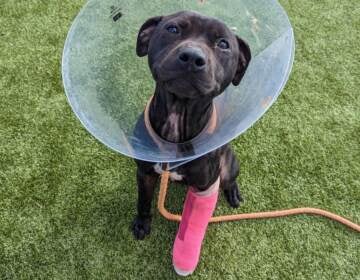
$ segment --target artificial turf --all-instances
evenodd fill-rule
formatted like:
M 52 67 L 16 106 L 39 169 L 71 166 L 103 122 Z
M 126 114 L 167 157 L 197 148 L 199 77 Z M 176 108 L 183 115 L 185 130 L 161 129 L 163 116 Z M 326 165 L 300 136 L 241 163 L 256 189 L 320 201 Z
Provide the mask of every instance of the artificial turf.
M 72 21 L 85 1 L 0 0 L 0 279 L 177 279 L 171 265 L 171 250 L 177 224 L 165 220 L 154 211 L 152 234 L 143 241 L 135 241 L 129 228 L 135 213 L 136 197 L 135 166 L 132 160 L 109 150 L 86 132 L 70 109 L 63 90 L 60 71 L 61 54 L 66 35 Z M 230 210 L 222 197 L 217 213 L 244 212 L 303 206 L 314 206 L 330 210 L 360 223 L 360 29 L 360 2 L 356 0 L 332 1 L 281 0 L 293 24 L 297 47 L 293 72 L 285 89 L 277 102 L 257 124 L 232 143 L 243 167 L 239 181 L 245 201 L 237 211 Z M 280 219 L 236 222 L 210 226 L 204 243 L 201 262 L 191 279 L 360 279 L 360 235 L 334 222 L 314 216 L 299 216 Z M 174 187 L 169 196 L 168 204 L 171 209 L 180 211 L 185 190 Z

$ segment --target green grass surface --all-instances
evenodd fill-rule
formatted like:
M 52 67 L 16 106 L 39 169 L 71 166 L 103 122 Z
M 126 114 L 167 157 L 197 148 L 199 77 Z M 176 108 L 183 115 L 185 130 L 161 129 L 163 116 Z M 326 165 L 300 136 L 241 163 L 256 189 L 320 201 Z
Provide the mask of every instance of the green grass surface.
M 75 117 L 67 103 L 61 81 L 60 64 L 63 45 L 69 27 L 84 1 L 0 0 L 0 279 L 177 279 L 171 265 L 171 250 L 177 224 L 165 220 L 155 212 L 152 233 L 145 241 L 135 241 L 128 227 L 134 215 L 137 195 L 135 183 L 135 166 L 132 160 L 109 150 L 88 134 Z M 297 47 L 295 62 L 291 78 L 276 104 L 253 128 L 232 143 L 242 164 L 242 173 L 238 180 L 246 201 L 237 211 L 245 212 L 302 206 L 315 206 L 330 210 L 360 223 L 360 47 L 360 2 L 356 0 L 332 1 L 281 0 L 294 26 Z M 189 279 L 335 279 L 360 279 L 360 235 L 332 221 L 312 216 L 300 216 L 273 220 L 247 221 L 210 226 L 203 248 L 202 258 L 197 270 Z M 180 210 L 184 192 L 181 188 L 173 188 L 169 198 L 170 209 Z M 217 213 L 232 212 L 222 198 Z

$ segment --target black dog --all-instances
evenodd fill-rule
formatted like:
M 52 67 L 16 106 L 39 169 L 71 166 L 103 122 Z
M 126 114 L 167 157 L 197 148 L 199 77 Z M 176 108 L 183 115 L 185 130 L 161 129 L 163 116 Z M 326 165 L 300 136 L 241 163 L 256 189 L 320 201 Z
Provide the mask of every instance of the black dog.
M 247 44 L 241 39 L 233 34 L 221 21 L 192 12 L 185 11 L 167 16 L 160 16 L 148 19 L 142 26 L 139 31 L 136 50 L 138 56 L 142 57 L 148 54 L 148 61 L 156 86 L 154 97 L 150 105 L 149 112 L 150 123 L 157 134 L 164 139 L 173 142 L 184 142 L 198 135 L 207 124 L 212 114 L 212 104 L 213 98 L 221 94 L 230 83 L 238 85 L 246 70 L 251 58 L 250 50 Z M 232 207 L 238 207 L 241 198 L 236 181 L 239 171 L 239 165 L 230 147 L 226 145 L 218 149 L 179 167 L 172 171 L 171 177 L 182 182 L 188 186 L 192 186 L 201 191 L 206 190 L 220 177 L 220 186 L 224 191 L 227 200 Z M 151 205 L 153 198 L 154 189 L 157 183 L 161 169 L 159 164 L 141 161 L 136 161 L 138 167 L 137 172 L 138 196 L 137 214 L 132 227 L 135 238 L 142 239 L 150 233 L 151 215 Z

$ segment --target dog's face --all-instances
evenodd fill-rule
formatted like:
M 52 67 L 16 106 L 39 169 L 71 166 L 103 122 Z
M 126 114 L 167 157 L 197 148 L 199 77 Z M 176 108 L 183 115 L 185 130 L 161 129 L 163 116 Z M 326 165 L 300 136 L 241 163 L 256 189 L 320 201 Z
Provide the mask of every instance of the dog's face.
M 220 94 L 231 82 L 235 85 L 239 84 L 251 59 L 250 49 L 244 41 L 232 33 L 226 25 L 217 19 L 204 16 L 193 12 L 185 11 L 167 16 L 161 16 L 148 19 L 141 27 L 138 34 L 136 51 L 138 56 L 148 55 L 149 66 L 156 82 L 160 84 L 169 92 L 180 98 L 189 98 L 193 99 L 206 96 L 214 97 Z

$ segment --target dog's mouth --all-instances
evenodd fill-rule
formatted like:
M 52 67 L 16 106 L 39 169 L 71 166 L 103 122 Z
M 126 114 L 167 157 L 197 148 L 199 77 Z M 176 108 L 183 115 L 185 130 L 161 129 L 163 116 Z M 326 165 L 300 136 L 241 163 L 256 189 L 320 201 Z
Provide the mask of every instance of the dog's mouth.
M 194 98 L 201 97 L 205 96 L 209 94 L 213 91 L 213 86 L 208 84 L 209 83 L 204 83 L 200 81 L 192 81 L 189 79 L 185 78 L 175 78 L 162 82 L 166 90 L 174 94 L 179 97 L 188 98 Z
M 189 73 L 184 71 L 178 70 L 167 69 L 164 67 L 154 67 L 152 70 L 153 76 L 156 81 L 157 82 L 163 85 L 166 90 L 174 94 L 180 98 L 194 98 L 203 97 L 211 94 L 219 90 L 219 86 L 215 81 L 212 74 L 207 72 L 201 73 Z

